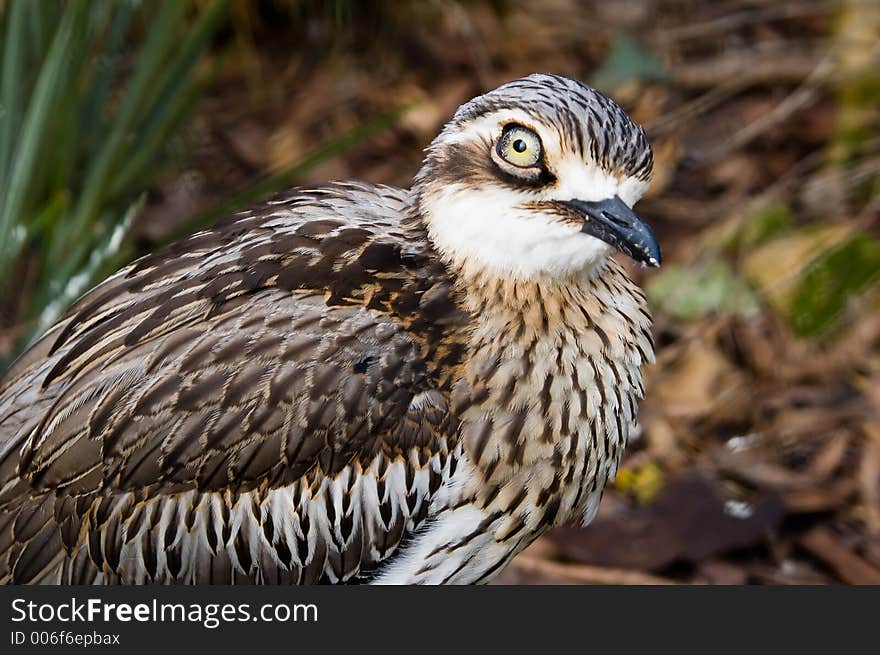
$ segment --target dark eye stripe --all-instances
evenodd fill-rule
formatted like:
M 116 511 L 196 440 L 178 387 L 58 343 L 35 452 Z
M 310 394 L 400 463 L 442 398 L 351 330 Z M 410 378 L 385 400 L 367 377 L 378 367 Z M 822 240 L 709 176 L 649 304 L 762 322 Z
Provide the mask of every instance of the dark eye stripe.
M 512 187 L 520 188 L 527 187 L 538 189 L 556 182 L 556 178 L 550 171 L 543 167 L 539 168 L 537 173 L 533 176 L 525 177 L 518 175 L 514 175 L 495 166 L 495 174 L 498 179 Z

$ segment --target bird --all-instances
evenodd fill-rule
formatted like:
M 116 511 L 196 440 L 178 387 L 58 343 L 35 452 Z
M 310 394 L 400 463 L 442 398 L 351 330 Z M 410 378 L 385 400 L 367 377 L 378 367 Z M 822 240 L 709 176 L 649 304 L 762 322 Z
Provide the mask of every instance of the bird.
M 662 254 L 652 230 L 632 209 L 649 185 L 654 158 L 645 132 L 609 96 L 568 77 L 537 73 L 501 85 L 463 104 L 428 147 L 410 190 L 352 180 L 294 188 L 129 264 L 79 298 L 10 368 L 0 382 L 0 582 L 28 584 L 258 583 L 267 584 L 482 584 L 491 581 L 529 544 L 556 525 L 593 520 L 605 487 L 618 468 L 644 392 L 643 368 L 655 359 L 647 298 L 616 253 L 646 267 L 659 267 Z

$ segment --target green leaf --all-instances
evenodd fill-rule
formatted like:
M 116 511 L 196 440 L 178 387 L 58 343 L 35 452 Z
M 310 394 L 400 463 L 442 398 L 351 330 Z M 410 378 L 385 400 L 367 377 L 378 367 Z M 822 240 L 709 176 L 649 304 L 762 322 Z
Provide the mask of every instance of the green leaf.
M 135 2 L 118 2 L 115 12 L 104 35 L 105 41 L 89 80 L 90 86 L 88 93 L 81 102 L 81 110 L 80 127 L 82 136 L 89 140 L 100 134 L 98 128 L 103 117 L 113 84 L 116 79 L 117 67 L 124 51 L 125 38 L 128 33 L 130 24 L 135 14 Z
M 204 12 L 185 40 L 180 44 L 178 53 L 168 67 L 157 88 L 161 89 L 130 145 L 131 155 L 110 181 L 108 193 L 112 196 L 124 193 L 143 175 L 143 171 L 165 144 L 170 131 L 183 115 L 194 105 L 195 97 L 200 89 L 190 82 L 199 56 L 216 30 L 220 21 L 224 17 L 227 4 L 225 0 L 217 2 Z
M 592 78 L 593 85 L 604 90 L 614 90 L 624 83 L 632 81 L 665 81 L 670 77 L 666 68 L 654 54 L 639 44 L 636 40 L 629 36 L 621 33 L 615 36 L 608 56 Z
M 106 138 L 100 146 L 97 155 L 93 158 L 81 193 L 71 219 L 71 232 L 75 239 L 80 237 L 86 230 L 90 221 L 99 214 L 99 208 L 107 187 L 107 181 L 117 163 L 123 156 L 129 135 L 137 116 L 151 100 L 148 90 L 150 84 L 161 72 L 173 47 L 178 25 L 183 17 L 186 3 L 175 0 L 166 0 L 151 27 L 133 76 L 124 93 L 121 104 Z M 54 240 L 51 251 L 53 259 L 59 259 L 65 246 L 65 240 Z
M 783 205 L 772 205 L 763 208 L 754 213 L 746 222 L 735 238 L 734 248 L 743 248 L 759 246 L 782 234 L 792 223 L 792 211 Z
M 119 265 L 121 253 L 130 253 L 128 244 L 120 241 L 130 221 L 136 201 L 155 179 L 168 153 L 167 144 L 186 119 L 202 88 L 198 83 L 199 65 L 214 33 L 225 16 L 229 0 L 164 0 L 161 4 L 130 0 L 97 3 L 86 0 L 0 0 L 0 177 L 0 287 L 2 303 L 23 308 L 12 320 L 23 325 L 40 316 L 45 323 L 98 276 Z M 10 272 L 27 257 L 29 275 L 26 284 L 17 287 Z M 10 303 L 10 296 L 20 296 L 25 302 Z
M 51 128 L 52 115 L 69 62 L 68 55 L 72 40 L 86 15 L 86 2 L 71 2 L 53 39 L 51 47 L 41 71 L 28 107 L 19 143 L 14 155 L 15 161 L 0 213 L 0 278 L 8 275 L 8 269 L 18 252 L 5 246 L 14 242 L 8 237 L 22 214 L 27 200 L 34 189 L 37 180 L 39 156 Z
M 63 290 L 45 303 L 32 335 L 37 336 L 54 323 L 69 304 L 89 288 L 94 282 L 95 275 L 121 248 L 125 237 L 134 219 L 143 207 L 145 196 L 141 195 L 127 210 L 111 231 L 98 242 L 97 246 L 91 251 L 86 264 L 77 274 L 69 278 Z
M 25 0 L 17 0 L 6 8 L 6 31 L 4 41 L 2 72 L 2 83 L 0 83 L 0 205 L 6 195 L 7 175 L 10 169 L 15 136 L 19 128 L 21 113 L 23 77 L 26 55 L 26 48 L 24 24 L 25 16 Z
M 880 277 L 880 241 L 864 233 L 857 233 L 841 245 L 820 256 L 805 273 L 795 291 L 790 304 L 790 319 L 793 330 L 800 336 L 818 336 L 831 329 L 851 298 L 865 291 L 877 282 Z
M 649 301 L 662 311 L 678 319 L 691 320 L 715 313 L 749 316 L 759 311 L 759 303 L 755 294 L 749 285 L 744 281 L 723 261 L 713 261 L 706 264 L 693 267 L 668 267 L 652 279 L 646 290 Z

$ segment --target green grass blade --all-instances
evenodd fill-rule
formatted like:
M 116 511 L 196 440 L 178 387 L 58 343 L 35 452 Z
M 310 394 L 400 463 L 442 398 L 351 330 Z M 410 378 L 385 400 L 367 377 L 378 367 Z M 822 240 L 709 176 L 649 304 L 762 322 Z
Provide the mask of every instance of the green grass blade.
M 60 293 L 43 298 L 42 309 L 32 335 L 39 335 L 54 323 L 69 304 L 85 292 L 95 281 L 96 273 L 101 270 L 105 263 L 119 251 L 134 219 L 143 207 L 145 196 L 141 195 L 126 211 L 122 219 L 116 223 L 112 230 L 91 249 L 85 265 L 78 273 L 69 277 Z
M 49 131 L 48 126 L 52 120 L 52 114 L 67 67 L 69 50 L 72 39 L 85 14 L 86 2 L 74 1 L 69 4 L 55 35 L 48 54 L 40 72 L 21 132 L 21 137 L 15 152 L 15 162 L 0 212 L 0 244 L 11 244 L 10 235 L 24 208 L 29 193 L 35 184 L 39 156 Z M 9 266 L 18 254 L 17 247 L 8 248 L 4 247 L 0 251 L 0 279 L 6 279 Z
M 70 220 L 70 232 L 75 238 L 84 235 L 90 223 L 95 221 L 107 187 L 106 182 L 126 150 L 125 146 L 137 114 L 149 100 L 145 93 L 149 84 L 165 65 L 167 53 L 173 49 L 178 27 L 184 16 L 185 4 L 174 0 L 167 0 L 163 5 L 156 20 L 150 26 L 149 36 L 139 57 L 133 78 L 127 87 L 120 108 L 114 116 L 111 129 L 87 173 L 81 195 Z M 66 246 L 67 239 L 53 241 L 51 252 L 53 260 L 59 259 Z
M 219 0 L 203 13 L 182 46 L 178 55 L 169 67 L 162 81 L 162 90 L 138 131 L 138 139 L 131 149 L 134 154 L 126 160 L 111 182 L 108 196 L 113 197 L 123 194 L 143 176 L 145 168 L 165 144 L 168 134 L 193 105 L 198 92 L 193 85 L 192 79 L 198 59 L 225 15 L 228 1 Z
M 21 297 L 25 302 L 7 303 L 15 308 L 15 333 L 37 318 L 41 329 L 53 321 L 72 299 L 119 263 L 121 249 L 132 249 L 125 237 L 136 210 L 133 200 L 156 178 L 169 137 L 181 126 L 203 90 L 200 64 L 213 34 L 226 13 L 228 0 L 187 0 L 94 2 L 90 0 L 0 0 L 0 203 L 0 302 Z M 25 262 L 30 275 L 22 288 L 13 288 L 11 269 Z M 134 24 L 144 39 L 131 39 Z
M 194 107 L 198 98 L 201 94 L 201 86 L 183 90 L 172 96 L 152 118 L 151 123 L 143 130 L 144 134 L 137 146 L 110 183 L 108 198 L 111 203 L 130 193 L 133 189 L 142 185 L 142 181 L 155 161 L 161 149 L 167 145 L 169 136 L 175 128 Z
M 80 134 L 88 138 L 99 133 L 98 127 L 105 113 L 105 108 L 116 76 L 117 68 L 126 42 L 126 38 L 135 10 L 135 4 L 130 1 L 120 3 L 107 3 L 107 5 L 117 7 L 105 35 L 105 43 L 96 63 L 90 82 L 90 88 L 82 108 L 80 124 Z
M 112 173 L 102 184 L 100 207 L 141 191 L 149 167 L 153 166 L 159 151 L 164 146 L 168 135 L 194 101 L 193 91 L 187 89 L 198 60 L 225 13 L 226 0 L 213 3 L 207 11 L 203 12 L 189 36 L 181 46 L 173 48 L 179 51 L 158 77 L 166 87 L 160 98 L 146 98 L 140 105 L 149 111 L 144 127 L 132 123 L 124 145 L 125 156 L 122 171 L 113 166 Z M 66 260 L 53 266 L 53 279 L 49 288 L 61 289 L 72 276 L 80 276 L 78 272 L 94 248 L 75 248 L 67 253 Z M 104 230 L 95 230 L 93 225 L 101 219 L 93 213 L 83 213 L 75 217 L 64 230 L 66 237 L 59 244 L 71 241 L 88 241 L 85 232 L 98 233 Z M 137 92 L 149 96 L 146 87 L 138 87 Z M 124 116 L 127 121 L 135 121 L 129 116 Z
M 3 52 L 2 81 L 0 88 L 0 204 L 2 204 L 7 186 L 7 176 L 10 170 L 14 143 L 20 121 L 25 60 L 24 26 L 26 1 L 18 0 L 13 2 L 6 9 L 6 32 Z M 0 236 L 6 231 L 0 225 Z
M 30 50 L 31 53 L 44 53 L 52 33 L 53 24 L 50 20 L 49 14 L 54 13 L 52 3 L 45 2 L 31 3 L 27 17 L 28 23 L 28 34 Z
M 43 177 L 36 191 L 35 203 L 39 204 L 46 195 L 57 189 L 74 189 L 75 177 L 79 174 L 78 159 L 82 137 L 77 112 L 74 108 L 78 106 L 82 91 L 82 80 L 89 67 L 91 50 L 94 45 L 95 37 L 94 23 L 98 14 L 107 14 L 106 10 L 98 11 L 90 4 L 71 39 L 70 45 L 66 53 L 67 66 L 62 85 L 58 90 L 56 106 L 71 109 L 63 111 L 52 111 L 52 121 L 46 126 L 50 131 L 40 155 Z M 109 2 L 101 7 L 111 6 Z

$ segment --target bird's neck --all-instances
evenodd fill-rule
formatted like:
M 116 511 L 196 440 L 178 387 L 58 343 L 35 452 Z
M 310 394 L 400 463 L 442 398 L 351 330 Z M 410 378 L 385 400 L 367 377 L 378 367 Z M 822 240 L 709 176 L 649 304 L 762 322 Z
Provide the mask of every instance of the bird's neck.
M 524 491 L 526 500 L 549 509 L 546 514 L 534 513 L 549 524 L 594 511 L 605 482 L 615 471 L 631 425 L 635 419 L 636 398 L 642 396 L 641 364 L 653 358 L 650 325 L 643 294 L 614 260 L 609 260 L 598 274 L 561 280 L 506 281 L 486 272 L 459 271 L 458 278 L 467 307 L 473 318 L 469 342 L 470 357 L 452 397 L 462 419 L 463 444 L 468 459 L 480 474 L 474 494 L 488 505 L 503 501 L 515 490 Z
M 450 266 L 464 306 L 474 319 L 477 329 L 472 332 L 471 345 L 509 354 L 539 342 L 561 344 L 568 339 L 578 348 L 589 353 L 619 350 L 624 344 L 636 341 L 650 329 L 650 323 L 643 292 L 628 276 L 622 266 L 613 259 L 609 258 L 589 270 L 561 278 L 546 276 L 523 279 L 511 279 L 467 262 Z
M 467 308 L 476 316 L 491 320 L 502 318 L 506 321 L 515 318 L 528 331 L 538 335 L 574 323 L 571 311 L 595 295 L 595 287 L 602 284 L 601 277 L 606 276 L 611 267 L 610 278 L 622 273 L 616 265 L 606 260 L 590 270 L 585 270 L 569 276 L 558 278 L 547 275 L 518 278 L 494 271 L 470 260 L 453 261 L 450 266 L 462 292 Z M 552 326 L 544 325 L 552 317 Z

